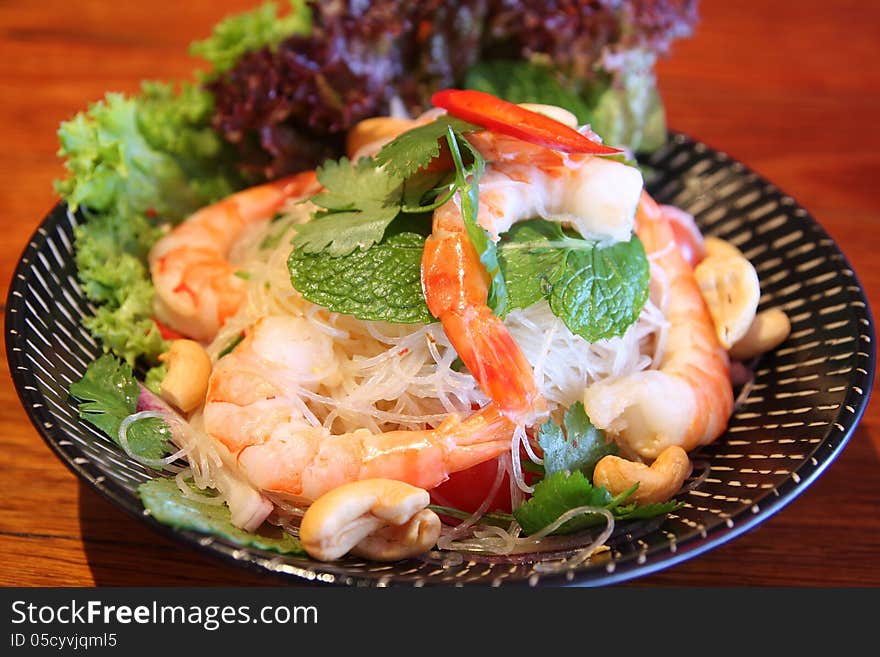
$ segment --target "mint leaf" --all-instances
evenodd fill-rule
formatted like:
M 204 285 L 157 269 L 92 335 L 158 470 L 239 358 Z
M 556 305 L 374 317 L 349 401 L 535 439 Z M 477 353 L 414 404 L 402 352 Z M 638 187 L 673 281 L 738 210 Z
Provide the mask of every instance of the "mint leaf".
M 429 323 L 435 321 L 427 308 L 421 286 L 421 261 L 425 237 L 415 232 L 396 232 L 365 250 L 356 250 L 341 256 L 309 253 L 298 248 L 291 253 L 288 263 L 292 284 L 307 300 L 337 312 L 353 315 L 359 319 L 406 323 Z
M 502 235 L 498 247 L 500 264 L 507 284 L 508 300 L 507 312 L 516 308 L 526 308 L 540 300 L 548 297 L 552 291 L 554 283 L 562 277 L 566 262 L 566 250 L 562 248 L 550 248 L 550 245 L 559 242 L 564 236 L 558 223 L 535 219 L 515 224 L 508 233 Z
M 109 354 L 105 354 L 89 365 L 82 379 L 70 385 L 69 393 L 78 400 L 79 416 L 99 429 L 119 445 L 119 429 L 123 420 L 137 411 L 139 387 L 131 367 Z M 129 427 L 126 437 L 132 452 L 146 458 L 160 458 L 169 452 L 171 434 L 166 422 L 158 418 L 146 418 L 133 423 Z
M 248 546 L 284 554 L 307 555 L 298 539 L 278 529 L 264 529 L 251 533 L 235 527 L 231 522 L 229 508 L 225 505 L 208 504 L 183 496 L 174 479 L 166 478 L 157 478 L 141 484 L 138 488 L 138 493 L 145 508 L 155 518 L 162 523 L 178 529 L 190 530 L 221 537 L 243 546 Z
M 542 298 L 547 298 L 554 314 L 562 320 L 571 331 L 590 342 L 623 334 L 637 319 L 648 297 L 649 264 L 640 240 L 634 235 L 630 241 L 606 246 L 568 234 L 556 223 L 536 219 L 514 225 L 499 245 L 499 261 L 508 285 L 509 309 L 527 306 Z
M 444 140 L 450 128 L 458 135 L 479 130 L 479 127 L 454 117 L 444 115 L 431 122 L 412 129 L 400 135 L 383 147 L 375 157 L 377 165 L 385 167 L 387 172 L 398 179 L 403 180 L 415 175 L 419 170 L 427 166 L 441 154 L 441 140 Z
M 337 161 L 330 160 L 317 169 L 317 177 L 325 189 L 312 197 L 313 203 L 327 210 L 317 214 L 312 221 L 298 226 L 294 246 L 306 253 L 318 253 L 325 251 L 332 256 L 346 255 L 357 249 L 366 249 L 382 239 L 386 228 L 396 217 L 400 211 L 402 181 L 376 166 L 373 160 L 364 158 L 354 165 L 345 157 Z
M 586 477 L 579 471 L 571 473 L 560 471 L 548 476 L 536 484 L 533 495 L 513 511 L 514 516 L 526 535 L 533 534 L 552 523 L 568 510 L 581 506 L 590 506 L 605 507 L 611 503 L 612 497 L 608 491 L 601 487 L 594 487 Z M 605 522 L 605 518 L 597 514 L 587 514 L 570 519 L 553 533 L 570 533 Z
M 577 402 L 565 411 L 562 427 L 549 420 L 541 426 L 538 441 L 543 451 L 543 465 L 547 475 L 562 471 L 581 471 L 587 478 L 592 479 L 593 471 L 599 460 L 608 454 L 617 454 L 618 450 L 615 441 L 606 439 L 605 433 L 592 424 L 581 402 Z
M 604 338 L 622 335 L 628 327 L 636 321 L 648 297 L 650 272 L 647 258 L 640 240 L 634 235 L 629 242 L 622 242 L 606 247 L 595 246 L 591 249 L 575 249 L 569 255 L 562 277 L 554 283 L 550 298 L 550 305 L 555 315 L 561 317 L 571 331 L 591 342 Z

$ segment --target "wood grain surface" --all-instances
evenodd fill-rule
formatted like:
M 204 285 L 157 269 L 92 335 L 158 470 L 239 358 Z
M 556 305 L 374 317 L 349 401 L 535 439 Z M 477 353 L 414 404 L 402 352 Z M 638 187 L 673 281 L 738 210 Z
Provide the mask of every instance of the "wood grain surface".
M 806 207 L 840 245 L 866 288 L 873 307 L 880 307 L 880 205 L 876 199 L 880 172 L 880 2 L 813 0 L 703 0 L 698 30 L 691 39 L 676 43 L 671 57 L 659 64 L 659 77 L 671 127 L 703 140 L 756 170 Z M 51 183 L 63 173 L 57 153 L 57 125 L 109 91 L 134 92 L 142 79 L 189 79 L 198 63 L 186 54 L 189 41 L 206 36 L 211 26 L 225 14 L 254 6 L 256 0 L 205 0 L 136 2 L 93 0 L 6 0 L 0 4 L 0 213 L 0 298 L 5 299 L 12 271 L 31 233 L 56 200 Z M 5 356 L 0 362 L 0 584 L 24 586 L 265 585 L 280 581 L 233 567 L 161 537 L 104 500 L 84 485 L 56 458 L 30 424 L 14 392 Z M 629 584 L 640 586 L 811 586 L 880 586 L 880 404 L 873 402 L 841 455 L 815 483 L 776 515 L 743 536 L 698 557 Z

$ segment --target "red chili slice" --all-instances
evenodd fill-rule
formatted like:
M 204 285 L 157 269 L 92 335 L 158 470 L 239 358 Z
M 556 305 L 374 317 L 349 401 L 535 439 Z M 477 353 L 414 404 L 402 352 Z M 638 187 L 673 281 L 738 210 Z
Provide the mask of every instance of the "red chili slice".
M 487 93 L 473 90 L 446 89 L 434 93 L 432 97 L 432 105 L 447 110 L 449 114 L 489 130 L 517 138 L 527 142 L 562 152 L 598 154 L 614 154 L 623 152 L 618 149 L 594 142 L 575 130 L 550 118 L 501 99 Z

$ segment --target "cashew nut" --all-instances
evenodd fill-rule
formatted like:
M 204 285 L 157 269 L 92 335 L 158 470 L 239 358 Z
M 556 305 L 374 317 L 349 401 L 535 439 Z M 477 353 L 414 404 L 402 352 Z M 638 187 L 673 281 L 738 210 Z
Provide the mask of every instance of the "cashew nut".
M 771 308 L 757 314 L 747 333 L 733 345 L 730 350 L 731 357 L 738 360 L 745 361 L 772 350 L 786 340 L 791 330 L 790 321 L 785 312 L 777 308 Z
M 160 385 L 161 397 L 186 414 L 204 403 L 212 367 L 210 358 L 201 344 L 192 340 L 180 339 L 172 342 L 168 351 L 158 357 L 161 361 L 167 364 L 167 372 Z
M 631 461 L 610 455 L 604 457 L 598 462 L 594 471 L 594 484 L 605 488 L 613 495 L 617 495 L 632 487 L 636 482 L 640 483 L 630 500 L 641 504 L 665 502 L 675 494 L 692 471 L 692 466 L 685 450 L 678 446 L 672 445 L 662 451 L 650 467 L 643 463 Z
M 729 256 L 744 257 L 742 253 L 736 246 L 729 242 L 715 236 L 707 236 L 703 239 L 707 257 L 716 256 Z
M 711 316 L 719 342 L 723 348 L 728 349 L 746 334 L 755 317 L 760 296 L 760 286 L 757 274 L 752 264 L 733 246 L 715 238 L 706 240 L 707 256 L 694 268 L 694 275 Z
M 376 561 L 394 561 L 411 557 L 423 553 L 435 545 L 440 534 L 441 522 L 437 514 L 429 509 L 423 509 L 418 512 L 406 523 L 402 525 L 384 527 L 361 541 L 350 552 Z
M 300 540 L 310 556 L 323 561 L 335 560 L 350 552 L 376 560 L 390 561 L 411 557 L 429 550 L 436 542 L 440 533 L 440 520 L 434 512 L 426 508 L 431 499 L 427 491 L 403 482 L 388 479 L 376 478 L 347 483 L 331 490 L 315 500 L 303 516 L 300 528 Z
M 525 109 L 551 118 L 569 127 L 577 129 L 578 125 L 578 121 L 575 115 L 568 110 L 558 106 L 545 104 L 531 103 L 520 103 L 519 106 Z
M 365 155 L 371 155 L 378 151 L 381 145 L 415 126 L 415 121 L 408 119 L 385 117 L 374 117 L 360 121 L 348 132 L 346 142 L 346 151 L 349 158 L 353 159 Z

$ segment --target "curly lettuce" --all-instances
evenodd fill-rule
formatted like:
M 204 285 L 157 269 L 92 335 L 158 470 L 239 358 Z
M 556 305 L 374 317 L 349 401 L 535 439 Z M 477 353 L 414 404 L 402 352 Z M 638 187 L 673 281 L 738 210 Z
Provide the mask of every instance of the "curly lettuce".
M 85 325 L 107 350 L 132 365 L 140 359 L 150 366 L 166 346 L 152 315 L 153 290 L 146 264 L 147 251 L 161 234 L 160 224 L 177 222 L 199 207 L 233 191 L 238 185 L 223 142 L 208 126 L 213 106 L 209 94 L 192 85 L 184 85 L 178 90 L 168 83 L 145 83 L 140 94 L 130 97 L 112 93 L 61 125 L 58 134 L 68 176 L 55 184 L 58 192 L 72 211 L 80 210 L 85 220 L 75 230 L 76 260 L 81 286 L 88 299 L 96 305 L 95 315 L 84 320 Z

